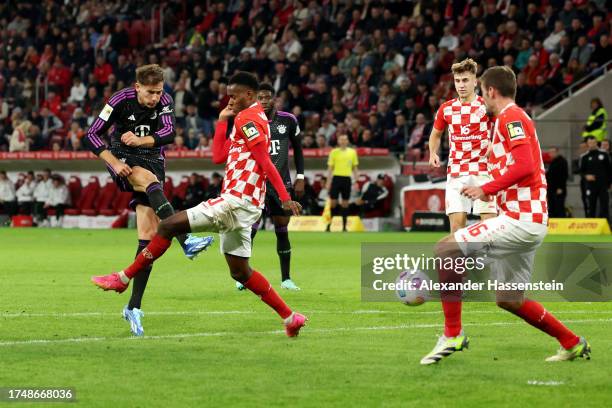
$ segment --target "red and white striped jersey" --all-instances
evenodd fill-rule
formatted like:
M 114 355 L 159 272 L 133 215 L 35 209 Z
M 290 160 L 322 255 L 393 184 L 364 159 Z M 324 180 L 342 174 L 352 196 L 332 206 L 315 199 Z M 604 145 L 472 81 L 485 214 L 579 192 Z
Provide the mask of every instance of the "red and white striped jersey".
M 236 116 L 233 129 L 230 135 L 231 143 L 225 169 L 225 176 L 222 188 L 221 194 L 229 194 L 252 203 L 256 207 L 263 208 L 265 201 L 266 185 L 264 172 L 252 156 L 251 147 L 259 143 L 265 143 L 268 151 L 270 140 L 270 132 L 268 120 L 260 103 L 256 102 L 248 108 L 242 111 Z
M 526 178 L 502 191 L 497 194 L 497 202 L 501 213 L 520 221 L 527 221 L 547 225 L 548 220 L 547 197 L 547 187 L 542 155 L 535 127 L 532 121 L 522 108 L 513 103 L 505 107 L 497 117 L 494 126 L 493 137 L 491 153 L 489 157 L 491 175 L 495 180 L 506 173 L 509 166 L 515 164 L 511 151 L 514 146 L 521 144 L 529 144 L 535 164 L 534 171 Z
M 462 103 L 459 98 L 449 100 L 442 104 L 438 110 L 433 125 L 435 129 L 442 132 L 448 127 L 450 153 L 448 163 L 447 174 L 451 177 L 456 177 L 472 175 L 488 175 L 486 154 L 490 141 L 490 133 L 493 122 L 487 113 L 483 97 L 477 96 L 471 103 Z

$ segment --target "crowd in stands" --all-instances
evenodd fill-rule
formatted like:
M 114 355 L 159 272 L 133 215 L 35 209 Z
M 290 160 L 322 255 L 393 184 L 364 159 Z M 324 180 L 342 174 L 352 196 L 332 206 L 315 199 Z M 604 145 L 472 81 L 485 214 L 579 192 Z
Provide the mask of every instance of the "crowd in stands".
M 480 69 L 504 63 L 518 73 L 518 103 L 527 108 L 540 105 L 568 86 L 606 64 L 610 58 L 609 34 L 611 23 L 605 0 L 546 0 L 539 2 L 526 0 L 452 1 L 302 1 L 298 0 L 208 1 L 177 0 L 154 2 L 134 1 L 4 1 L 0 6 L 0 150 L 83 150 L 82 137 L 98 112 L 114 92 L 133 83 L 135 67 L 147 63 L 160 63 L 166 74 L 166 91 L 173 96 L 178 127 L 173 150 L 209 150 L 217 113 L 227 104 L 226 79 L 237 70 L 256 72 L 261 80 L 271 83 L 278 94 L 278 108 L 292 112 L 299 118 L 305 148 L 335 145 L 336 136 L 346 132 L 355 146 L 386 147 L 401 155 L 408 150 L 424 152 L 433 117 L 439 104 L 454 95 L 450 65 L 469 56 L 480 62 Z M 160 26 L 165 36 L 159 39 Z

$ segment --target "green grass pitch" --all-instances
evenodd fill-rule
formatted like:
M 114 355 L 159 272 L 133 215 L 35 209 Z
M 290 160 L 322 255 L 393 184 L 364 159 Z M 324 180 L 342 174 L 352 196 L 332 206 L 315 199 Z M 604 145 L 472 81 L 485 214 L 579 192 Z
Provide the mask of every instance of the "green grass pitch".
M 552 406 L 610 406 L 612 399 L 612 305 L 608 303 L 557 303 L 545 305 L 579 334 L 588 337 L 593 349 L 592 360 L 552 364 L 543 361 L 559 347 L 554 340 L 492 304 L 474 303 L 464 305 L 464 325 L 471 338 L 470 349 L 430 367 L 419 366 L 419 359 L 432 348 L 442 329 L 442 316 L 437 302 L 411 309 L 398 303 L 369 303 L 360 301 L 360 242 L 434 241 L 441 235 L 405 233 L 357 234 L 292 233 L 293 277 L 303 290 L 295 293 L 280 292 L 290 305 L 311 318 L 298 339 L 285 338 L 279 318 L 251 293 L 237 292 L 216 244 L 194 262 L 187 261 L 176 244 L 155 266 L 143 304 L 146 338 L 132 339 L 127 325 L 119 315 L 130 294 L 103 293 L 89 282 L 90 275 L 107 273 L 130 263 L 136 247 L 134 230 L 43 230 L 1 229 L 0 240 L 0 387 L 75 387 L 79 406 L 89 407 L 338 406 L 429 407 Z M 256 239 L 252 266 L 266 275 L 278 290 L 280 281 L 274 233 L 261 232 Z

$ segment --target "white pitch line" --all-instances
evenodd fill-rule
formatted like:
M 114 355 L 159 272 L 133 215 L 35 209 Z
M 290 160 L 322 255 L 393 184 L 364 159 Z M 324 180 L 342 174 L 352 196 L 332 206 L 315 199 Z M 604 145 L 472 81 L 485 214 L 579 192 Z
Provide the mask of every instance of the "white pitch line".
M 547 381 L 531 380 L 528 380 L 527 383 L 528 385 L 545 386 L 558 386 L 566 384 L 562 381 L 555 381 L 551 380 Z
M 88 312 L 56 313 L 51 312 L 47 313 L 0 313 L 0 318 L 19 318 L 24 317 L 28 318 L 47 317 L 59 318 L 70 317 L 90 317 L 119 316 L 120 312 Z M 303 313 L 314 314 L 348 314 L 352 315 L 385 314 L 414 315 L 428 315 L 441 314 L 442 310 L 432 311 L 420 311 L 415 309 L 402 311 L 370 310 L 341 311 L 325 310 L 304 310 Z M 209 315 L 237 315 L 261 313 L 257 311 L 220 310 L 222 311 L 161 311 L 145 312 L 146 316 L 186 316 Z M 606 311 L 574 310 L 549 311 L 555 314 L 612 314 L 612 310 Z M 480 311 L 467 311 L 466 314 L 493 314 L 504 313 L 500 310 L 484 310 Z
M 161 335 L 147 336 L 139 338 L 133 337 L 86 337 L 59 339 L 39 339 L 8 341 L 0 342 L 0 347 L 27 345 L 48 344 L 77 343 L 124 340 L 133 341 L 176 339 L 204 337 L 215 337 L 261 335 L 278 335 L 284 332 L 281 330 L 274 330 L 270 331 L 250 332 L 214 332 L 182 333 Z M 441 324 L 414 324 L 412 325 L 378 326 L 362 327 L 350 327 L 311 329 L 307 327 L 307 333 L 330 333 L 364 331 L 386 331 L 410 329 L 439 328 Z M 519 321 L 517 322 L 499 322 L 477 323 L 465 323 L 464 326 L 469 327 L 513 326 L 526 324 L 523 322 Z M 566 323 L 583 323 L 606 322 L 612 322 L 612 318 L 608 319 L 599 319 L 567 320 Z

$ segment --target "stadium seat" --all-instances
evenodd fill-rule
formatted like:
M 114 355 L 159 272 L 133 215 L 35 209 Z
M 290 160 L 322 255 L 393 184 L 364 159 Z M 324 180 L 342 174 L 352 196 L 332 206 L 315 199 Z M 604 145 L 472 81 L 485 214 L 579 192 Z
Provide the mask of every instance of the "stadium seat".
M 108 178 L 105 186 L 101 189 L 97 199 L 95 208 L 98 214 L 108 216 L 117 214 L 116 213 L 113 207 L 114 199 L 118 192 L 118 188 L 116 184 L 111 180 L 113 179 Z
M 363 187 L 367 182 L 371 181 L 370 177 L 366 174 L 360 174 L 358 177 L 357 183 L 359 187 L 360 191 L 361 191 Z
M 79 200 L 81 195 L 82 188 L 82 184 L 80 179 L 77 175 L 72 175 L 69 179 L 68 185 L 67 185 L 70 195 L 72 204 L 74 207 Z
M 174 197 L 175 197 L 181 200 L 184 200 L 186 195 L 187 188 L 189 184 L 189 177 L 187 176 L 183 176 L 180 183 L 175 187 L 174 192 Z
M 115 195 L 113 203 L 113 208 L 116 214 L 120 214 L 123 210 L 129 209 L 129 204 L 132 198 L 132 192 L 124 192 L 118 191 L 118 194 Z
M 77 215 L 81 214 L 86 215 L 96 215 L 95 202 L 98 196 L 100 189 L 100 185 L 98 177 L 92 175 L 89 179 L 88 183 L 81 192 L 81 195 L 76 207 L 77 208 L 66 210 L 66 215 Z
M 172 177 L 166 175 L 163 187 L 164 191 L 164 194 L 168 200 L 169 201 L 171 202 L 173 197 L 174 197 L 174 186 Z

